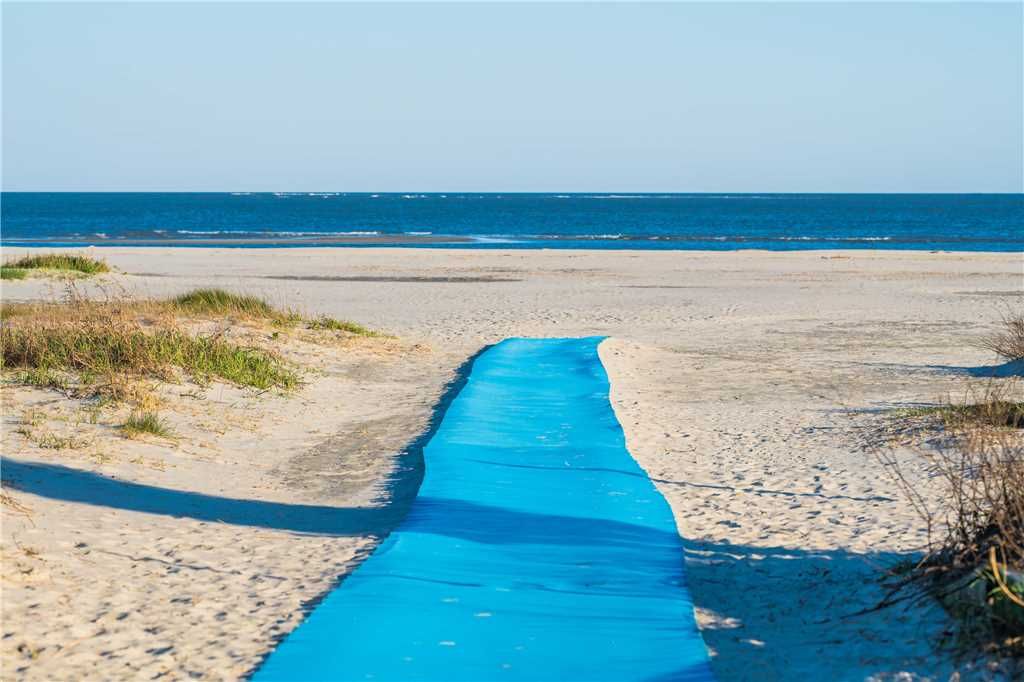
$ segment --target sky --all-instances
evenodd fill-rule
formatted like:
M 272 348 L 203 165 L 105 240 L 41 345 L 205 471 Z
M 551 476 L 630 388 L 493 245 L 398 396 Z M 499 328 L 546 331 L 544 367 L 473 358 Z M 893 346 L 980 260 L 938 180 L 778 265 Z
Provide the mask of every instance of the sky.
M 10 191 L 393 191 L 1024 192 L 1024 4 L 952 3 L 400 4 L 192 3 L 2 3 L 2 189 Z

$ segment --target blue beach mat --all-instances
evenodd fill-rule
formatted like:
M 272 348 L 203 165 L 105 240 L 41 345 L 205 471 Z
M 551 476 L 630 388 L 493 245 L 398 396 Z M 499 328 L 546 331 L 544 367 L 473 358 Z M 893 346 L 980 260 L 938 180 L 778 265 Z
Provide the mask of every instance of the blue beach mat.
M 446 682 L 504 680 L 625 681 L 712 680 L 706 650 L 694 620 L 692 604 L 684 584 L 682 546 L 668 505 L 625 448 L 623 433 L 608 400 L 608 380 L 596 350 L 601 338 L 505 340 L 482 354 L 424 450 L 426 477 L 406 519 L 353 574 L 346 578 L 266 660 L 254 675 L 254 680 L 432 680 Z

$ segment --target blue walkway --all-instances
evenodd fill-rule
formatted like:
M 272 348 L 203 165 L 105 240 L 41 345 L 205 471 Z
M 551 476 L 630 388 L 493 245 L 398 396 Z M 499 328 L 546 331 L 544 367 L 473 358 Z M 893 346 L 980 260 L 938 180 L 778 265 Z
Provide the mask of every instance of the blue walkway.
M 711 680 L 705 648 L 694 621 L 691 601 L 684 584 L 682 548 L 669 507 L 625 448 L 623 434 L 608 401 L 608 380 L 596 351 L 601 338 L 577 339 L 509 339 L 489 349 L 476 360 L 467 381 L 424 450 L 426 476 L 408 517 L 372 556 L 327 597 L 269 657 L 253 677 L 258 680 L 433 680 L 446 682 L 504 680 Z

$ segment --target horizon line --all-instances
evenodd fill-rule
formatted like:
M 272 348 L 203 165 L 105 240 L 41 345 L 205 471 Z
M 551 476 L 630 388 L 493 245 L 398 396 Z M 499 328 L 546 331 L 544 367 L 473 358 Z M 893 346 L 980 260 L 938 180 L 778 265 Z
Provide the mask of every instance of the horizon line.
M 192 189 L 128 190 L 106 189 L 100 190 L 0 189 L 0 194 L 291 194 L 312 195 L 333 194 L 356 195 L 452 195 L 474 194 L 483 195 L 567 195 L 643 196 L 652 195 L 958 195 L 1015 195 L 1024 194 L 1024 187 L 1016 191 L 981 191 L 975 190 L 953 191 L 799 191 L 707 190 L 688 191 L 672 190 L 460 190 L 258 190 L 232 189 L 202 190 Z

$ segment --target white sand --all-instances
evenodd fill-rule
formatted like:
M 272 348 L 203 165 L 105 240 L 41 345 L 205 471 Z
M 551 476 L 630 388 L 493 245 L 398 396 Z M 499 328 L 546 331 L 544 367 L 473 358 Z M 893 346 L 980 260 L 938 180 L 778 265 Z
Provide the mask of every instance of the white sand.
M 685 541 L 690 586 L 719 679 L 863 679 L 902 671 L 943 680 L 949 675 L 948 661 L 930 651 L 928 638 L 945 625 L 937 609 L 891 610 L 850 617 L 877 602 L 879 567 L 922 544 L 922 528 L 870 454 L 862 450 L 855 426 L 870 422 L 879 408 L 932 400 L 963 387 L 961 368 L 990 364 L 994 359 L 971 345 L 1008 304 L 1021 305 L 1022 255 L 870 252 L 732 253 L 371 249 L 296 249 L 278 250 L 110 248 L 96 251 L 121 271 L 106 283 L 143 296 L 161 296 L 207 285 L 264 295 L 274 302 L 346 318 L 399 335 L 396 348 L 306 349 L 305 361 L 327 370 L 295 398 L 255 397 L 217 387 L 207 392 L 213 423 L 196 426 L 197 416 L 171 411 L 186 437 L 176 446 L 131 443 L 97 434 L 105 452 L 37 449 L 14 432 L 25 404 L 56 397 L 23 389 L 5 389 L 3 454 L 12 457 L 101 472 L 164 488 L 283 503 L 340 506 L 369 505 L 395 454 L 422 430 L 444 383 L 460 363 L 483 345 L 508 336 L 610 335 L 601 352 L 613 382 L 612 397 L 633 453 L 667 496 Z M 32 512 L 24 517 L 4 506 L 3 677 L 34 679 L 126 678 L 167 672 L 172 677 L 234 678 L 251 668 L 279 634 L 295 627 L 301 604 L 326 590 L 373 543 L 367 531 L 340 538 L 193 520 L 48 499 L 16 490 L 9 492 Z M 52 285 L 31 280 L 4 284 L 4 300 L 44 297 Z

